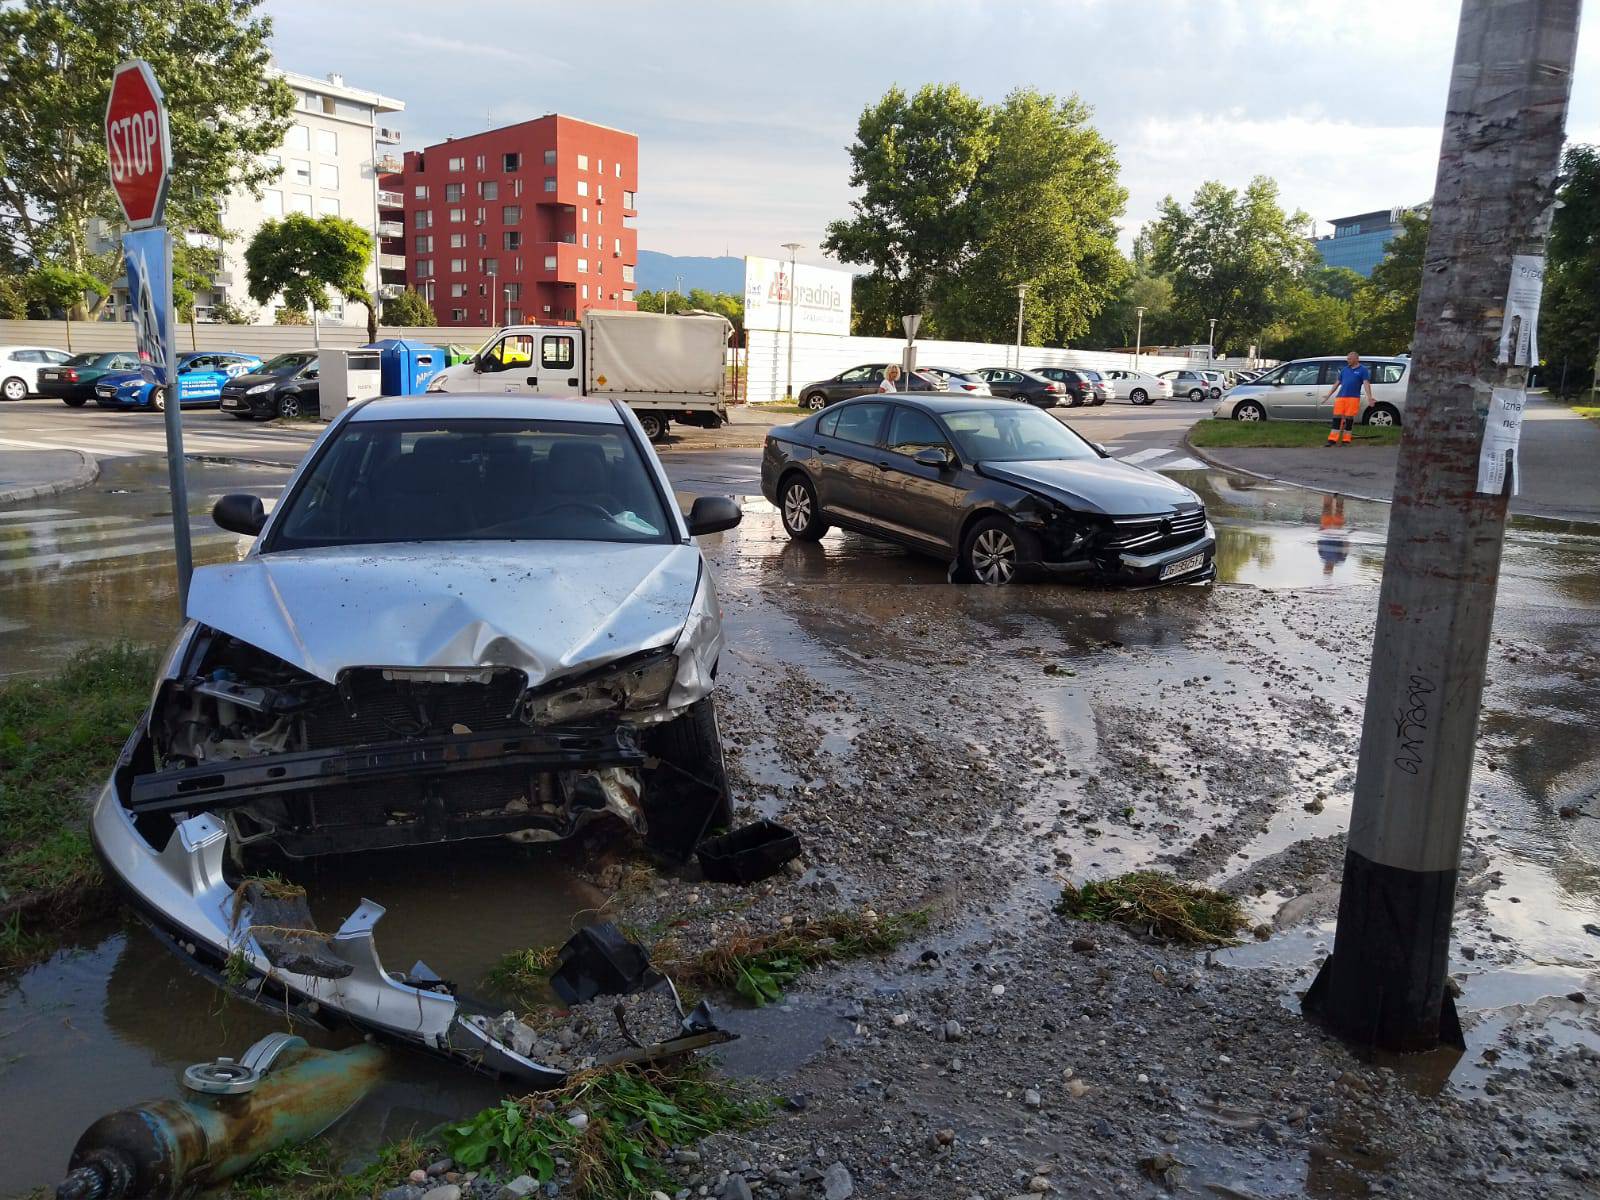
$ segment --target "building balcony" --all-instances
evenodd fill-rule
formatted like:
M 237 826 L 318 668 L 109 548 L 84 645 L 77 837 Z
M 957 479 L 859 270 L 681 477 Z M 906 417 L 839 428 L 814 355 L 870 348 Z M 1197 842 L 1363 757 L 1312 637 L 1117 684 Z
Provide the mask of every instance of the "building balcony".
M 382 283 L 378 289 L 379 297 L 384 300 L 392 300 L 397 298 L 405 292 L 405 284 L 397 283 Z
M 377 193 L 377 203 L 380 208 L 404 209 L 404 193 L 397 191 L 379 189 Z
M 398 254 L 378 254 L 378 264 L 381 270 L 392 270 L 403 271 L 406 266 L 406 256 Z
M 402 238 L 406 235 L 403 222 L 396 221 L 381 220 L 377 226 L 379 237 Z
M 400 131 L 396 128 L 383 126 L 376 126 L 374 134 L 375 140 L 380 144 L 398 145 L 402 139 Z
M 376 170 L 381 173 L 397 173 L 403 171 L 403 162 L 398 156 L 391 154 L 385 154 L 378 157 L 375 163 Z

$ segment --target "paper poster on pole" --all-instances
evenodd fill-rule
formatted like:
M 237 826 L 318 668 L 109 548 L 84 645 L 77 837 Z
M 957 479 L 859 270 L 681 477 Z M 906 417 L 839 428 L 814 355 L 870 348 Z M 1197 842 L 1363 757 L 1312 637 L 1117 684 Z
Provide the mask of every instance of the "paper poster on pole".
M 850 332 L 852 275 L 848 272 L 799 264 L 794 269 L 792 316 L 794 332 L 846 335 Z M 747 255 L 745 262 L 745 328 L 788 332 L 791 327 L 790 262 Z
M 172 298 L 170 294 L 172 245 L 167 227 L 157 227 L 123 234 L 130 304 L 142 371 L 154 384 L 170 383 L 169 367 L 175 364 L 175 352 Z
M 1495 387 L 1493 391 L 1481 446 L 1476 490 L 1480 494 L 1499 496 L 1504 492 L 1508 474 L 1511 482 L 1509 495 L 1518 495 L 1519 472 L 1517 468 L 1517 454 L 1526 401 L 1525 392 L 1520 389 Z
M 1497 363 L 1532 367 L 1538 364 L 1537 327 L 1545 273 L 1545 260 L 1542 256 L 1514 255 L 1504 308 Z

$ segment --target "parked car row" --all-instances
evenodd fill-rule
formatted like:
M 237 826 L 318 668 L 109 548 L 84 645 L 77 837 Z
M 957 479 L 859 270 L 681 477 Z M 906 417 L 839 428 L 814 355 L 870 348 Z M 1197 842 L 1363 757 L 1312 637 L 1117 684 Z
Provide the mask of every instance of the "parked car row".
M 1172 371 L 1159 376 L 1135 370 L 1099 370 L 1050 366 L 1033 368 L 989 367 L 970 370 L 920 365 L 909 381 L 902 380 L 897 386 L 898 391 L 921 392 L 951 391 L 974 396 L 993 396 L 1023 401 L 1041 408 L 1095 406 L 1119 399 L 1140 407 L 1179 394 L 1171 377 L 1181 373 Z M 889 363 L 870 363 L 857 366 L 800 389 L 801 404 L 814 411 L 845 399 L 879 391 Z M 1221 396 L 1220 377 L 1212 394 L 1210 380 L 1198 380 L 1199 400 L 1210 394 Z

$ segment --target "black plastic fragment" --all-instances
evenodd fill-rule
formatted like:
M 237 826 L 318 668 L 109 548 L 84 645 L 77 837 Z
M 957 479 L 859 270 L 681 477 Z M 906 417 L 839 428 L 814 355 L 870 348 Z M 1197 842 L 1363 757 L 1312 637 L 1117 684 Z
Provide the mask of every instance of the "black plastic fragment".
M 344 978 L 352 973 L 353 965 L 333 955 L 327 948 L 326 936 L 318 930 L 303 891 L 286 889 L 279 885 L 269 887 L 253 879 L 244 886 L 243 898 L 250 908 L 250 931 L 269 962 L 276 968 L 298 974 L 327 979 Z
M 700 844 L 697 853 L 704 877 L 717 882 L 748 884 L 768 878 L 799 855 L 801 848 L 798 835 L 774 821 L 763 819 L 720 836 L 708 839 Z
M 652 968 L 647 954 L 641 946 L 628 940 L 613 923 L 607 922 L 585 927 L 577 932 L 558 952 L 559 965 L 550 977 L 550 985 L 567 1004 L 582 1004 L 599 995 L 624 995 L 653 986 L 664 978 Z

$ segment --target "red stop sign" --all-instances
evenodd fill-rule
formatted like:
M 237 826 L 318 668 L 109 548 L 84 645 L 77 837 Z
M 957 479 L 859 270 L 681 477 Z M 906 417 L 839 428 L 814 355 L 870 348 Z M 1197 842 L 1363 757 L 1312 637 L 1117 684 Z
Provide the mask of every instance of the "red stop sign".
M 106 110 L 105 129 L 111 183 L 130 226 L 137 229 L 160 223 L 163 214 L 171 167 L 171 141 L 163 95 L 148 63 L 138 59 L 121 64 L 115 71 Z

